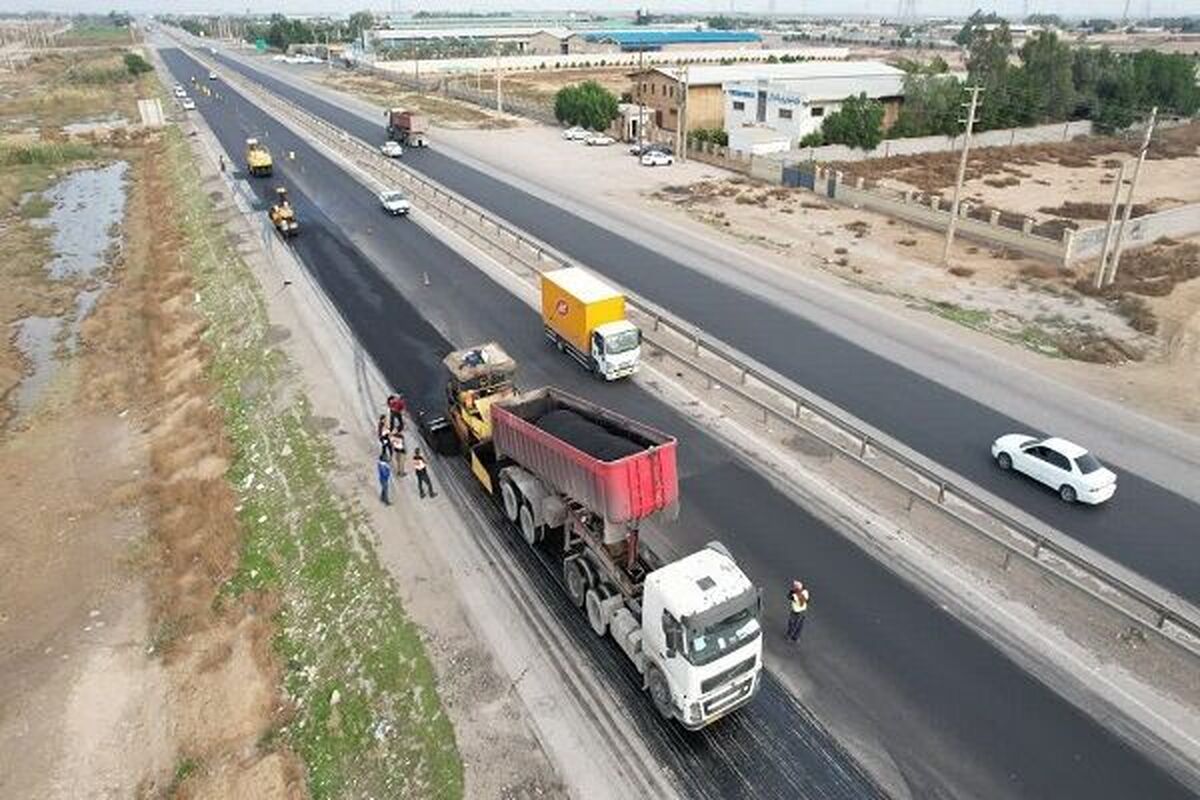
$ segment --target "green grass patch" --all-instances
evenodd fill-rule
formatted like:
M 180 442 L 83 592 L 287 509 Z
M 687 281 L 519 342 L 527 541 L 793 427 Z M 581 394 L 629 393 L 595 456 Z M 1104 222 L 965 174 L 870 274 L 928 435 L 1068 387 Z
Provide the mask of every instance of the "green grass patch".
M 172 780 L 165 793 L 166 797 L 171 798 L 175 797 L 186 780 L 200 770 L 201 764 L 197 759 L 190 757 L 186 757 L 178 763 L 172 777 Z
M 27 219 L 38 219 L 47 217 L 53 207 L 52 203 L 39 193 L 30 195 L 21 205 L 19 211 L 22 218 Z
M 305 761 L 311 795 L 318 799 L 345 796 L 460 798 L 463 792 L 463 770 L 452 728 L 440 705 L 434 673 L 416 628 L 406 616 L 388 574 L 376 560 L 372 533 L 333 490 L 327 476 L 334 459 L 328 439 L 306 428 L 307 402 L 291 394 L 285 404 L 275 398 L 291 385 L 289 363 L 267 343 L 268 325 L 261 293 L 249 269 L 231 247 L 205 192 L 194 191 L 200 180 L 187 145 L 178 129 L 170 130 L 168 163 L 174 178 L 174 198 L 186 239 L 185 262 L 193 265 L 199 308 L 210 324 L 205 334 L 214 352 L 209 374 L 216 384 L 234 454 L 228 477 L 240 495 L 244 539 L 239 568 L 223 589 L 223 601 L 254 590 L 274 590 L 281 599 L 274 644 L 284 668 L 284 690 L 297 707 L 296 716 L 269 738 L 287 743 Z
M 0 167 L 31 165 L 52 167 L 95 158 L 98 154 L 95 147 L 83 143 L 44 141 L 9 143 L 0 144 Z
M 99 46 L 119 44 L 132 44 L 139 40 L 138 35 L 125 26 L 98 24 L 77 24 L 55 40 L 54 45 L 65 47 Z
M 991 318 L 990 312 L 984 310 L 970 309 L 946 302 L 931 302 L 928 307 L 933 312 L 944 318 L 973 329 L 981 329 L 987 326 Z

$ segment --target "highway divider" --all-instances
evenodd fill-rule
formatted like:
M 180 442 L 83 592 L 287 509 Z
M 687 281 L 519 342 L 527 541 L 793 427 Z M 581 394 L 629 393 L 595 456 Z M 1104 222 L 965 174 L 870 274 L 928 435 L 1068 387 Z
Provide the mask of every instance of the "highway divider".
M 646 343 L 679 367 L 699 376 L 708 390 L 724 392 L 753 410 L 760 425 L 783 427 L 817 440 L 887 482 L 906 496 L 909 511 L 919 504 L 955 522 L 994 548 L 997 565 L 1006 572 L 1019 563 L 1049 574 L 1136 625 L 1147 628 L 1195 656 L 1200 654 L 1200 611 L 1190 605 L 1035 520 L 1018 518 L 985 492 L 770 369 L 643 298 L 627 292 L 630 317 L 641 326 Z M 541 272 L 580 264 L 487 210 L 392 159 L 384 158 L 374 145 L 357 138 L 247 78 L 226 69 L 223 79 L 244 95 L 355 165 L 376 183 L 406 188 L 416 206 L 497 260 L 523 280 L 536 283 Z M 215 69 L 203 55 L 188 47 L 193 57 Z

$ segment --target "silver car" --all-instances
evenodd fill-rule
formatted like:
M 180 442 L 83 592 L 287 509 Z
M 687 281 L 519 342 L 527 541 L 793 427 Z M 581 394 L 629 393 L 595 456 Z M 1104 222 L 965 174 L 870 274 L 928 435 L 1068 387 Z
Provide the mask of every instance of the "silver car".
M 377 195 L 382 206 L 386 211 L 394 216 L 408 215 L 412 207 L 410 201 L 405 197 L 403 193 L 397 190 L 386 190 Z

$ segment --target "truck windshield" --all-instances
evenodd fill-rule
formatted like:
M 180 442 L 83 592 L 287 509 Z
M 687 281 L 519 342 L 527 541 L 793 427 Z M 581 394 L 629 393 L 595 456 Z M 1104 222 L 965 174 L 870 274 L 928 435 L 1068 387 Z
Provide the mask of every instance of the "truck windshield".
M 638 347 L 640 343 L 640 331 L 636 329 L 624 331 L 605 337 L 605 351 L 609 354 L 620 354 L 634 349 Z
M 754 607 L 745 607 L 716 623 L 701 629 L 695 629 L 689 626 L 686 630 L 687 642 L 686 656 L 689 662 L 698 666 L 707 664 L 737 649 L 760 635 L 761 630 L 754 613 Z

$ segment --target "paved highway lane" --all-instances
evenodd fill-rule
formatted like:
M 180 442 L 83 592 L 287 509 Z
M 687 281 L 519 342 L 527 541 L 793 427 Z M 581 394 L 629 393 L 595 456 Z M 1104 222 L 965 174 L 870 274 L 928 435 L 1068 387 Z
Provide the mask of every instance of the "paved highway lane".
M 680 436 L 684 500 L 681 520 L 664 532 L 675 548 L 689 552 L 716 535 L 726 540 L 757 582 L 766 588 L 772 658 L 799 661 L 808 689 L 804 703 L 865 748 L 892 762 L 909 790 L 918 797 L 1187 796 L 1181 787 L 1149 761 L 1010 662 L 986 642 L 786 498 L 682 416 L 634 387 L 594 382 L 545 344 L 534 312 L 487 279 L 476 268 L 410 222 L 383 217 L 369 193 L 296 138 L 237 97 L 226 95 L 219 104 L 201 99 L 201 110 L 232 154 L 239 154 L 245 136 L 256 135 L 297 154 L 296 162 L 281 164 L 279 180 L 293 186 L 304 231 L 295 241 L 297 251 L 387 376 L 411 394 L 417 407 L 440 407 L 442 376 L 439 360 L 449 344 L 492 338 L 501 340 L 521 362 L 524 385 L 561 385 Z M 685 737 L 647 717 L 645 698 L 630 697 L 628 708 L 684 786 L 713 786 L 728 796 L 855 796 L 855 771 L 815 722 L 787 708 L 787 699 L 772 685 L 752 708 L 699 737 Z M 802 574 L 815 585 L 814 614 L 799 653 L 785 649 L 777 632 L 783 621 L 781 594 L 793 574 Z M 631 678 L 614 647 L 600 668 Z M 165 53 L 177 76 L 191 74 L 179 52 Z M 252 182 L 263 196 L 277 180 Z M 581 616 L 571 616 L 579 632 L 587 632 Z M 431 273 L 431 287 L 421 284 L 424 271 Z
M 1099 508 L 1065 506 L 1051 493 L 1017 476 L 1000 473 L 990 459 L 989 444 L 999 434 L 1016 431 L 1037 433 L 1024 424 L 868 351 L 761 298 L 749 295 L 438 152 L 435 141 L 431 149 L 406 151 L 405 163 L 709 332 L 926 455 L 1125 566 L 1194 603 L 1200 603 L 1200 506 L 1138 475 L 1122 472 L 1115 501 Z M 383 117 L 376 123 L 222 54 L 222 63 L 254 78 L 316 114 L 370 142 L 383 140 Z

